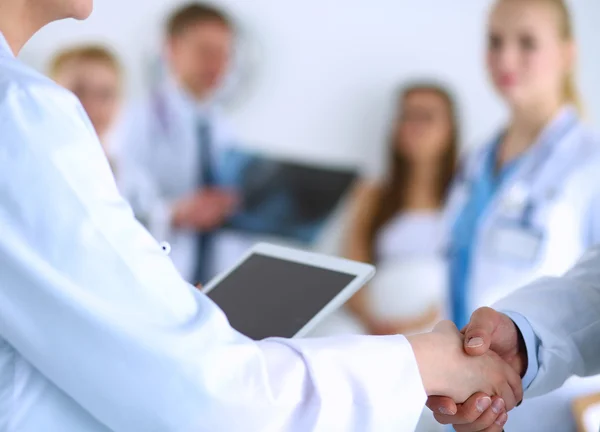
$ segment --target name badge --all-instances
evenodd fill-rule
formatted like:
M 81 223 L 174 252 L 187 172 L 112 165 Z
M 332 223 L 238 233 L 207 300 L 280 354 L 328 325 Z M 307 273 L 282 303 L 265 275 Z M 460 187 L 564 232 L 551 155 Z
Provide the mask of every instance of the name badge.
M 488 235 L 487 242 L 487 248 L 492 258 L 507 261 L 512 261 L 516 263 L 531 264 L 537 260 L 544 241 L 544 237 L 543 233 L 530 226 L 524 226 L 515 222 L 500 222 L 493 228 Z

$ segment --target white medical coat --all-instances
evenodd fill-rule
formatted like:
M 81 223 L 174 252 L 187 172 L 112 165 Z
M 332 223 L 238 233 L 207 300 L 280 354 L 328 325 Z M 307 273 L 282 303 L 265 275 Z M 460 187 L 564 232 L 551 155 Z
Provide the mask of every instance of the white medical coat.
M 233 131 L 221 110 L 212 103 L 199 104 L 172 79 L 165 79 L 151 94 L 130 104 L 120 122 L 115 135 L 116 155 L 123 172 L 139 172 L 152 182 L 151 189 L 158 194 L 163 203 L 158 209 L 157 216 L 151 222 L 152 230 L 160 240 L 170 243 L 172 261 L 187 281 L 192 279 L 199 259 L 208 259 L 211 276 L 230 267 L 254 242 L 247 239 L 240 239 L 218 232 L 209 257 L 198 257 L 198 233 L 193 230 L 171 227 L 169 206 L 174 202 L 195 192 L 203 186 L 199 184 L 199 174 L 202 168 L 200 163 L 199 126 L 202 121 L 209 125 L 210 148 L 213 158 L 213 164 L 217 165 L 222 155 L 236 145 Z
M 415 359 L 408 341 L 402 337 L 251 341 L 231 329 L 223 313 L 209 299 L 185 283 L 151 235 L 134 219 L 131 209 L 119 195 L 108 164 L 85 113 L 74 96 L 16 61 L 0 34 L 0 252 L 0 430 L 7 432 L 68 432 L 327 431 L 412 431 L 419 417 L 425 396 Z
M 467 281 L 466 299 L 470 312 L 481 306 L 489 306 L 521 287 L 543 276 L 560 276 L 573 266 L 589 248 L 600 242 L 600 137 L 582 122 L 577 120 L 572 107 L 565 107 L 543 132 L 538 142 L 523 156 L 515 170 L 503 182 L 491 203 L 481 217 L 472 248 L 470 271 Z M 526 401 L 509 416 L 507 430 L 525 430 L 533 432 L 551 430 L 570 431 L 574 425 L 571 410 L 573 396 L 600 390 L 600 376 L 582 382 L 575 380 L 566 387 L 545 397 Z M 478 176 L 485 165 L 485 161 L 494 150 L 493 145 L 489 145 L 467 159 L 461 174 L 462 180 L 452 189 L 446 214 L 451 225 L 460 213 L 468 195 L 470 181 Z M 530 242 L 537 242 L 537 251 L 529 256 L 524 252 Z M 558 303 L 546 311 L 550 315 L 561 314 Z M 531 210 L 527 221 L 523 221 L 524 209 L 529 203 Z M 532 296 L 528 302 L 538 301 Z

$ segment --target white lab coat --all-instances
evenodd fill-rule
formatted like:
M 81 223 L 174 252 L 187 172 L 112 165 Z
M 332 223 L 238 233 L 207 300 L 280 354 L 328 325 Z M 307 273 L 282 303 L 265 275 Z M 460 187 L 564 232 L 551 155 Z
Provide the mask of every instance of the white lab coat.
M 187 280 L 191 280 L 198 261 L 197 246 L 197 233 L 192 230 L 171 228 L 169 207 L 173 202 L 197 191 L 200 168 L 198 133 L 200 119 L 205 119 L 210 125 L 212 151 L 215 165 L 225 152 L 235 146 L 234 134 L 227 120 L 218 107 L 210 103 L 202 105 L 195 101 L 170 78 L 166 80 L 146 97 L 134 103 L 126 110 L 115 135 L 116 157 L 123 171 L 138 171 L 153 182 L 153 188 L 165 204 L 161 207 L 168 210 L 157 217 L 158 223 L 153 225 L 153 230 L 165 237 L 158 240 L 169 242 L 171 246 L 171 257 L 176 267 Z M 214 275 L 230 266 L 252 243 L 245 239 L 238 245 L 238 238 L 225 235 L 213 243 L 210 266 Z
M 251 341 L 231 329 L 224 315 L 209 299 L 184 282 L 151 235 L 134 218 L 130 208 L 118 193 L 111 172 L 88 118 L 74 96 L 16 61 L 0 34 L 0 256 L 0 430 L 8 432 L 76 432 L 321 431 L 410 431 L 418 420 L 425 397 L 415 358 L 408 342 L 403 337 Z
M 560 276 L 576 263 L 585 251 L 600 241 L 600 139 L 583 124 L 573 120 L 577 117 L 571 107 L 564 109 L 542 134 L 539 141 L 525 154 L 513 173 L 504 181 L 492 202 L 481 218 L 472 251 L 472 261 L 468 278 L 466 298 L 470 312 L 481 306 L 489 306 L 518 288 L 543 276 Z M 600 376 L 582 384 L 574 384 L 570 387 L 543 398 L 527 401 L 510 415 L 507 430 L 525 431 L 572 430 L 571 401 L 573 396 L 584 391 L 600 391 Z M 459 180 L 451 192 L 446 214 L 450 225 L 454 223 L 467 199 L 469 183 L 484 168 L 484 161 L 492 150 L 491 144 L 467 159 Z M 528 227 L 522 226 L 525 207 L 532 202 Z M 553 309 L 548 314 L 559 313 Z
M 161 242 L 168 238 L 170 234 L 171 209 L 169 203 L 162 198 L 156 189 L 156 185 L 146 172 L 134 166 L 129 166 L 126 170 L 119 169 L 119 164 L 112 162 L 111 167 L 119 191 L 131 207 L 137 220 L 152 234 L 154 238 Z

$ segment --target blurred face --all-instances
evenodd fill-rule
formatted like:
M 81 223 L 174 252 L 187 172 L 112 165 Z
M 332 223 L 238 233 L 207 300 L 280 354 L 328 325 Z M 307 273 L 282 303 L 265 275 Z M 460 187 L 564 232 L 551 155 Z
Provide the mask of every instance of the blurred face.
M 408 93 L 403 102 L 401 113 L 396 126 L 396 148 L 398 152 L 414 162 L 432 162 L 437 161 L 450 144 L 452 129 L 452 122 L 448 104 L 443 97 L 432 91 L 418 90 Z
M 92 123 L 98 135 L 101 139 L 107 134 L 114 122 L 119 110 L 120 94 L 120 79 L 117 71 L 112 67 L 104 62 L 91 60 L 77 60 L 65 65 L 56 77 L 57 83 L 73 92 L 80 100 Z
M 180 34 L 171 38 L 169 42 L 169 56 L 172 70 L 181 83 L 197 98 L 204 98 L 217 89 L 226 73 L 232 53 L 233 41 L 233 35 L 231 30 L 220 22 L 202 22 L 190 27 Z
M 29 2 L 44 15 L 48 15 L 47 21 L 48 22 L 66 18 L 85 19 L 91 14 L 93 7 L 93 0 L 34 0 Z
M 499 0 L 492 14 L 490 22 L 488 55 L 487 59 L 489 71 L 495 87 L 508 103 L 514 107 L 535 105 L 551 98 L 561 98 L 565 80 L 571 69 L 573 57 L 573 45 L 561 36 L 560 16 L 555 7 L 543 1 L 525 0 Z

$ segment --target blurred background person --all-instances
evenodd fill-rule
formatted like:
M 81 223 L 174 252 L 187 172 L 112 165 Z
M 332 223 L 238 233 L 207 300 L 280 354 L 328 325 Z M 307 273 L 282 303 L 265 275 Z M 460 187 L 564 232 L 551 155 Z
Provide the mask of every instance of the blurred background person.
M 109 49 L 100 45 L 88 44 L 67 49 L 55 55 L 50 62 L 49 76 L 60 85 L 71 91 L 78 97 L 94 128 L 109 162 L 121 194 L 130 204 L 138 220 L 158 239 L 165 235 L 165 218 L 168 213 L 166 207 L 156 192 L 151 181 L 133 167 L 123 170 L 115 159 L 112 146 L 115 123 L 121 109 L 123 89 L 123 71 L 117 56 Z
M 152 89 L 146 100 L 135 106 L 125 116 L 120 133 L 119 154 L 126 167 L 140 167 L 152 180 L 163 201 L 170 203 L 170 233 L 164 238 L 170 242 L 172 259 L 184 278 L 195 283 L 206 283 L 213 275 L 211 254 L 214 243 L 214 231 L 234 212 L 236 197 L 232 192 L 217 188 L 217 168 L 219 157 L 233 142 L 231 130 L 212 99 L 226 74 L 232 53 L 235 35 L 232 22 L 223 12 L 211 6 L 198 3 L 190 3 L 175 10 L 167 21 L 165 52 L 168 70 L 167 76 L 158 88 Z
M 510 122 L 490 143 L 467 159 L 449 202 L 448 215 L 452 225 L 450 248 L 452 307 L 453 318 L 459 329 L 466 324 L 469 316 L 477 307 L 492 304 L 515 289 L 541 276 L 561 274 L 574 264 L 584 251 L 600 240 L 600 140 L 582 121 L 574 76 L 576 50 L 572 25 L 566 3 L 561 0 L 499 0 L 494 3 L 489 23 L 488 67 L 494 86 L 510 109 Z M 547 396 L 529 400 L 510 414 L 506 429 L 518 431 L 575 431 L 575 425 L 571 412 L 571 399 L 577 393 L 600 389 L 600 378 L 574 383 Z M 525 386 L 532 377 L 525 376 Z
M 350 259 L 377 264 L 378 272 L 371 284 L 360 291 L 347 303 L 346 308 L 336 313 L 317 330 L 318 334 L 358 333 L 379 335 L 416 333 L 431 328 L 441 318 L 447 287 L 447 270 L 444 253 L 442 209 L 454 172 L 458 149 L 458 124 L 454 101 L 447 90 L 435 84 L 424 83 L 407 86 L 398 97 L 397 114 L 392 128 L 389 149 L 389 171 L 385 180 L 377 183 L 366 181 L 358 187 L 352 208 L 354 216 L 349 230 L 345 255 Z
M 73 92 L 80 100 L 95 130 L 106 153 L 111 154 L 111 134 L 120 110 L 122 101 L 123 71 L 118 58 L 107 48 L 101 45 L 87 44 L 66 49 L 56 54 L 50 61 L 49 70 L 50 77 L 60 85 Z

